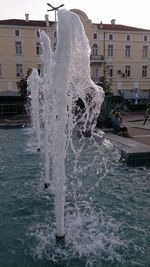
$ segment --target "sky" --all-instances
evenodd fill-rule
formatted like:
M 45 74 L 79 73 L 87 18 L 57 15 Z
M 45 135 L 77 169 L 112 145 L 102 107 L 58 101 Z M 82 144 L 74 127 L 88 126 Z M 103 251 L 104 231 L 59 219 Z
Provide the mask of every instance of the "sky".
M 49 14 L 49 20 L 54 20 L 54 12 L 47 12 L 48 8 L 47 3 L 49 3 L 56 7 L 64 3 L 64 8 L 68 10 L 73 9 L 79 9 L 86 13 L 89 19 L 94 23 L 100 23 L 101 21 L 104 23 L 110 23 L 111 19 L 115 19 L 117 24 L 121 24 L 150 30 L 150 0 L 127 0 L 123 1 L 119 0 L 91 0 L 93 1 L 87 0 L 0 0 L 1 3 L 0 8 L 0 20 L 7 19 L 25 19 L 25 13 L 29 13 L 29 19 L 34 20 L 45 20 L 45 14 Z

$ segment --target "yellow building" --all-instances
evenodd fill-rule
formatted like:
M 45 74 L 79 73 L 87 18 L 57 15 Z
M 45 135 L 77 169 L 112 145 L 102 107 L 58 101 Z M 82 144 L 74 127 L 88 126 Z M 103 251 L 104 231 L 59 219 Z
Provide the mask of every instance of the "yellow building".
M 39 29 L 48 32 L 53 22 L 49 22 L 47 14 L 44 21 L 39 21 L 29 20 L 29 15 L 25 13 L 25 20 L 14 19 L 2 20 L 0 22 L 0 95 L 11 95 L 15 94 L 17 90 L 16 86 L 16 82 L 26 75 L 29 68 L 37 67 L 39 69 L 41 62 L 40 54 L 41 56 L 41 50 L 39 34 Z
M 95 83 L 103 85 L 104 80 L 110 82 L 112 90 L 116 94 L 121 94 L 126 98 L 141 102 L 145 99 L 150 99 L 150 30 L 141 29 L 124 25 L 116 24 L 115 19 L 111 20 L 110 24 L 105 24 L 102 22 L 96 24 L 91 22 L 85 13 L 80 10 L 74 9 L 72 11 L 78 14 L 84 26 L 86 34 L 88 38 L 91 49 L 91 56 L 90 60 L 91 68 L 91 77 Z M 56 35 L 55 22 L 48 22 L 48 16 L 45 16 L 45 20 L 41 21 L 36 21 L 30 20 L 27 13 L 24 20 L 4 20 L 0 21 L 0 92 L 5 92 L 16 91 L 16 83 L 20 78 L 25 76 L 28 68 L 37 67 L 41 64 L 40 56 L 41 52 L 39 36 L 39 29 L 43 29 L 47 32 L 51 39 L 54 50 L 56 46 Z
M 110 81 L 112 89 L 115 94 L 122 94 L 125 98 L 141 102 L 145 99 L 150 99 L 150 30 L 141 29 L 124 25 L 116 24 L 115 19 L 111 20 L 110 24 L 104 24 L 102 21 L 98 24 L 94 24 L 90 21 L 85 13 L 79 10 L 71 10 L 77 14 L 78 14 L 84 26 L 87 37 L 88 37 L 91 49 L 91 76 L 93 80 L 97 83 L 102 85 L 104 80 Z

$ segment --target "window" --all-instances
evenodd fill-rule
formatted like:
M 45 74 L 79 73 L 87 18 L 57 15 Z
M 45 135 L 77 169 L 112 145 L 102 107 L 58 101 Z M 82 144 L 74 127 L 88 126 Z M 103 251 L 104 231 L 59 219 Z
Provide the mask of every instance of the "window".
M 125 65 L 125 77 L 130 77 L 131 73 L 130 74 L 131 70 L 131 67 L 127 65 L 126 67 Z
M 54 38 L 56 38 L 56 31 L 54 31 Z
M 144 41 L 146 42 L 148 40 L 147 35 L 144 35 Z
M 108 45 L 108 56 L 113 56 L 113 45 Z
M 93 78 L 97 78 L 98 76 L 98 72 L 99 74 L 98 69 L 98 67 L 94 66 L 93 65 L 92 72 L 92 76 Z
M 125 48 L 125 55 L 126 57 L 130 57 L 130 55 L 131 47 L 127 45 Z
M 148 53 L 148 46 L 143 46 L 143 57 L 147 57 Z
M 93 39 L 97 39 L 97 33 L 93 33 Z
M 147 66 L 142 66 L 142 77 L 147 77 Z
M 41 73 L 41 64 L 38 64 L 37 67 L 38 75 L 42 74 Z
M 127 35 L 127 41 L 130 41 L 130 35 Z
M 109 65 L 107 66 L 108 72 L 108 77 L 113 77 L 113 65 Z
M 22 42 L 18 41 L 16 42 L 15 43 L 16 51 L 16 55 L 21 55 L 22 53 L 22 48 L 21 43 Z
M 16 64 L 16 76 L 19 77 L 23 77 L 23 65 L 21 64 Z
M 37 37 L 40 37 L 40 31 L 38 29 L 36 32 Z
M 2 75 L 2 65 L 0 63 L 0 78 Z
M 98 45 L 97 44 L 93 44 L 92 50 L 92 54 L 93 56 L 97 56 L 98 54 Z
M 113 40 L 113 34 L 109 34 L 109 40 Z
M 36 55 L 41 55 L 42 54 L 42 50 L 40 42 L 37 42 L 36 45 Z
M 20 36 L 20 32 L 17 28 L 15 31 L 15 36 Z

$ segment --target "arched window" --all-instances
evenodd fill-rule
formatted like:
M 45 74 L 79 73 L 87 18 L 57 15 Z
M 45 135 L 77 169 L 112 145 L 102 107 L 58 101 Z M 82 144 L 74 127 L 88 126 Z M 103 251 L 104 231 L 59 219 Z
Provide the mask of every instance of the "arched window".
M 97 44 L 93 44 L 92 50 L 92 54 L 93 56 L 97 56 L 98 54 L 98 45 Z

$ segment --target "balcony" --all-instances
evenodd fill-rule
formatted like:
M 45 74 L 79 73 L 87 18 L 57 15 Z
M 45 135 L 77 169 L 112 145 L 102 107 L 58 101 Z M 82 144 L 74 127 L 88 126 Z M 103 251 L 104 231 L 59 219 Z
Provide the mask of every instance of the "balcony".
M 93 63 L 103 63 L 104 61 L 104 56 L 102 55 L 91 55 L 90 58 L 90 62 Z
M 92 76 L 91 79 L 92 79 L 94 83 L 99 84 L 100 84 L 104 81 L 104 77 L 96 76 Z

